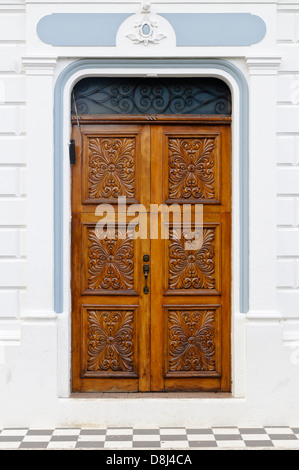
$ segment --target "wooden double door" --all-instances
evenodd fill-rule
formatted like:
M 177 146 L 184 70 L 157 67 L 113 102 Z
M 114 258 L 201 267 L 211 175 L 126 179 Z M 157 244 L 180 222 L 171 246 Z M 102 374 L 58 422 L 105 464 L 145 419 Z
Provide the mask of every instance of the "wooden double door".
M 72 389 L 76 392 L 220 391 L 230 391 L 231 243 L 231 163 L 230 119 L 215 117 L 167 121 L 165 117 L 163 121 L 136 120 L 112 122 L 86 118 L 73 128 L 77 158 L 72 170 Z M 200 233 L 196 231 L 195 214 L 199 207 L 203 207 L 203 222 Z M 184 209 L 188 228 L 183 224 Z

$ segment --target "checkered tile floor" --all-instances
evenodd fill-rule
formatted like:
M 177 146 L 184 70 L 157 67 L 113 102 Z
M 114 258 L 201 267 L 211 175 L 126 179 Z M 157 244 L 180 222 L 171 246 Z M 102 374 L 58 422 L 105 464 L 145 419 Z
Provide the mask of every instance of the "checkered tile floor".
M 111 428 L 106 429 L 92 428 L 60 428 L 50 429 L 4 428 L 0 430 L 0 449 L 191 449 L 217 448 L 236 449 L 256 449 L 260 448 L 267 449 L 299 449 L 299 428 L 287 427 L 235 427 L 191 428 L 163 428 L 149 429 L 127 428 Z

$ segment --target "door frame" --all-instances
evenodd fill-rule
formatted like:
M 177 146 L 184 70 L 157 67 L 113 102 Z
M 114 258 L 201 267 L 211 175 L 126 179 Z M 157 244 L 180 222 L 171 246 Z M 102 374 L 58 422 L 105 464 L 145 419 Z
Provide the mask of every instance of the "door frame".
M 232 97 L 232 202 L 233 209 L 232 216 L 232 327 L 231 339 L 232 353 L 231 359 L 232 369 L 232 396 L 241 397 L 245 394 L 242 370 L 245 370 L 245 314 L 248 310 L 248 86 L 244 75 L 238 67 L 227 61 L 214 59 L 196 60 L 185 59 L 147 60 L 142 59 L 118 60 L 84 60 L 69 63 L 61 72 L 57 71 L 56 75 L 54 115 L 54 207 L 55 228 L 54 233 L 55 264 L 54 269 L 55 309 L 58 321 L 58 397 L 69 397 L 71 393 L 71 320 L 70 263 L 70 217 L 71 213 L 70 198 L 70 182 L 69 141 L 71 133 L 70 100 L 72 89 L 79 80 L 88 76 L 152 76 L 153 68 L 158 76 L 208 76 L 222 79 L 229 85 Z

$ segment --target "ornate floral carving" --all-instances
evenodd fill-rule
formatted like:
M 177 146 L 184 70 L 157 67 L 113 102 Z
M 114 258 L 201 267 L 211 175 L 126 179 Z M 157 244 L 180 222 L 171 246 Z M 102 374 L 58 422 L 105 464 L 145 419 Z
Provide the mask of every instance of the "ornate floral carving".
M 144 15 L 140 20 L 136 22 L 134 26 L 134 30 L 130 33 L 126 35 L 135 44 L 143 43 L 146 46 L 151 43 L 154 44 L 158 44 L 163 39 L 167 37 L 166 35 L 159 30 L 159 26 L 157 22 L 149 15 Z
M 173 310 L 169 311 L 169 369 L 171 372 L 176 371 L 211 371 L 215 370 L 215 345 L 214 341 L 215 335 L 215 312 L 211 310 L 193 310 Z
M 133 338 L 133 333 L 134 311 L 129 310 L 92 310 L 88 312 L 88 364 L 87 369 L 90 371 L 122 371 L 129 372 L 133 371 L 133 355 L 134 351 Z
M 116 198 L 122 196 L 130 198 L 134 197 L 135 191 L 135 187 L 134 183 L 135 177 L 135 138 L 90 138 L 89 143 L 89 198 Z
M 120 229 L 115 232 L 115 237 L 110 237 L 109 233 L 98 238 L 95 230 L 89 230 L 88 234 L 89 242 L 89 256 L 88 271 L 89 275 L 88 284 L 89 289 L 115 290 L 122 289 L 129 290 L 134 288 L 134 282 L 133 278 L 134 264 L 133 234 L 124 230 L 126 229 Z
M 184 249 L 182 240 L 178 237 L 175 230 L 171 229 L 170 232 L 169 259 L 169 289 L 215 289 L 215 251 L 213 243 L 215 238 L 215 229 L 211 228 L 204 228 L 202 234 L 202 242 L 198 250 L 188 249 Z
M 172 200 L 181 198 L 186 199 L 192 198 L 199 199 L 213 199 L 215 196 L 215 184 L 214 169 L 215 163 L 213 154 L 215 146 L 214 139 L 205 138 L 201 139 L 196 138 L 192 139 L 169 139 L 169 196 Z

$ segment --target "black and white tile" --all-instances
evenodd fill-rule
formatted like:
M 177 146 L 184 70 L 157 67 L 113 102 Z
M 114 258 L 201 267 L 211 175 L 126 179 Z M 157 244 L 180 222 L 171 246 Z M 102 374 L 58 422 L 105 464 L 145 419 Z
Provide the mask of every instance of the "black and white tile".
M 0 429 L 0 450 L 7 449 L 107 449 L 184 449 L 188 450 L 201 449 L 299 449 L 299 427 L 286 427 L 271 426 L 267 427 L 222 427 L 200 428 L 184 428 L 180 427 L 143 429 L 130 427 L 124 428 L 62 428 L 49 429 L 19 428 L 6 428 Z

